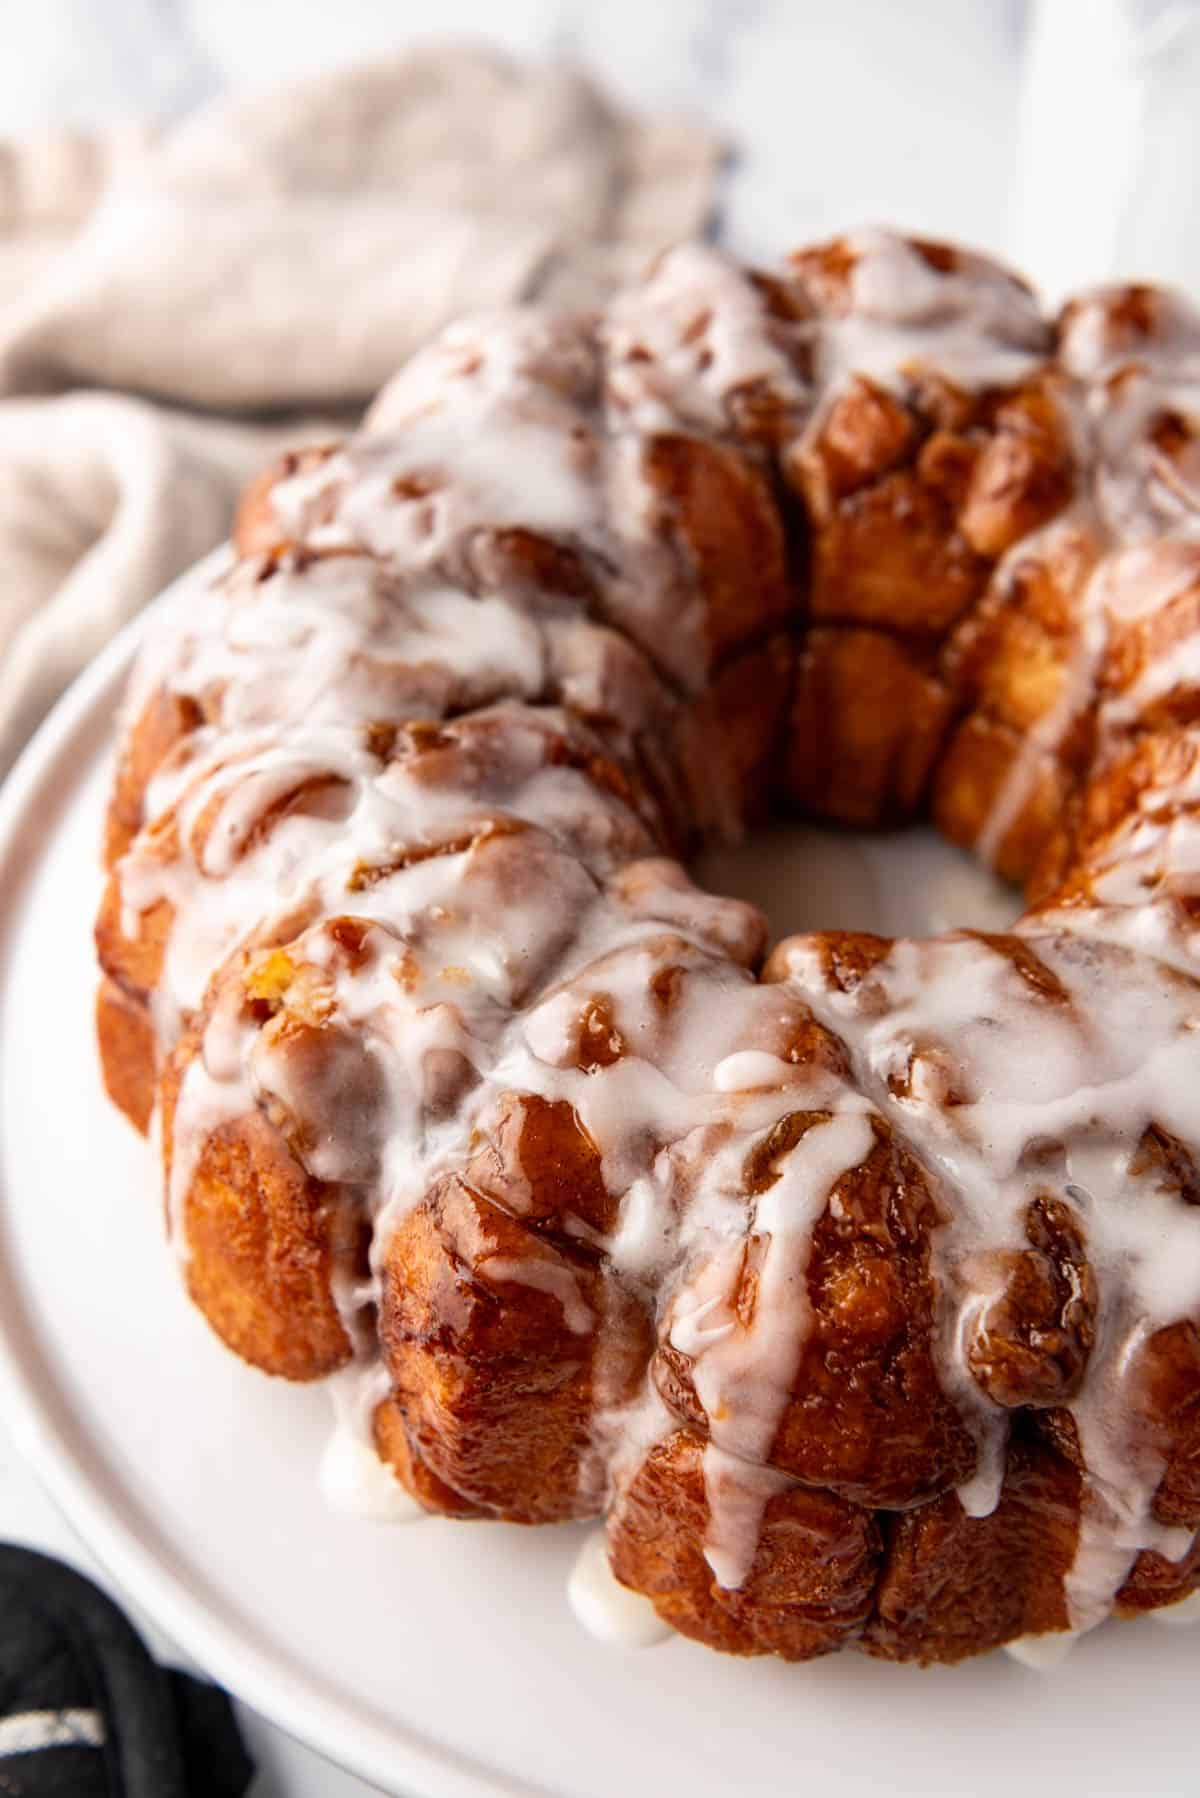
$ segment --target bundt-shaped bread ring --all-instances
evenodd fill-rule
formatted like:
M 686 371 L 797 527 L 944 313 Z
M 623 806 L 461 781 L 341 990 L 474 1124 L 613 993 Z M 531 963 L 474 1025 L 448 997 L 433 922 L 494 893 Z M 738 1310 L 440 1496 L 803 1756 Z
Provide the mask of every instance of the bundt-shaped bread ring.
M 455 325 L 395 377 L 353 439 L 286 458 L 246 494 L 228 572 L 193 581 L 144 653 L 131 689 L 109 822 L 98 1025 L 108 1090 L 141 1129 L 159 1107 L 168 1222 L 191 1294 L 228 1345 L 268 1373 L 331 1381 L 341 1468 L 383 1509 L 405 1488 L 425 1510 L 528 1522 L 606 1517 L 612 1570 L 678 1630 L 730 1652 L 805 1658 L 839 1648 L 934 1662 L 1177 1602 L 1200 1582 L 1200 319 L 1168 296 L 1135 287 L 1085 296 L 1049 324 L 1023 283 L 979 256 L 875 233 L 804 251 L 767 276 L 698 246 L 675 250 L 597 317 L 517 312 Z M 1028 890 L 1030 909 L 1012 931 L 899 942 L 833 931 L 768 945 L 755 909 L 696 889 L 677 858 L 707 833 L 737 829 L 774 807 L 864 826 L 926 815 Z

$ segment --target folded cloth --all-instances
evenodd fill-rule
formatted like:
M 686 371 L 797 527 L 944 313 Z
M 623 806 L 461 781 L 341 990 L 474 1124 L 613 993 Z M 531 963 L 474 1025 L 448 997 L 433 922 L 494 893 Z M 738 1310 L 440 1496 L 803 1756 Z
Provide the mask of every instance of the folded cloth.
M 242 1798 L 254 1774 L 226 1697 L 214 1688 L 181 1673 L 160 1670 L 121 1611 L 86 1578 L 61 1563 L 24 1548 L 0 1544 L 0 1792 L 18 1798 Z
M 0 402 L 0 767 L 15 754 L 62 688 L 135 610 L 226 535 L 232 498 L 252 469 L 297 435 L 295 423 L 266 427 L 206 418 L 116 395 L 85 393 Z
M 663 245 L 698 230 L 711 204 L 720 145 L 709 131 L 679 120 L 634 118 L 570 69 L 521 65 L 493 51 L 456 46 L 421 50 L 262 92 L 222 99 L 172 127 L 87 137 L 59 134 L 0 145 L 0 726 L 0 769 L 12 757 L 49 701 L 113 629 L 224 531 L 236 491 L 276 444 L 330 435 L 329 417 L 349 418 L 412 350 L 456 313 L 534 298 L 590 304 Z

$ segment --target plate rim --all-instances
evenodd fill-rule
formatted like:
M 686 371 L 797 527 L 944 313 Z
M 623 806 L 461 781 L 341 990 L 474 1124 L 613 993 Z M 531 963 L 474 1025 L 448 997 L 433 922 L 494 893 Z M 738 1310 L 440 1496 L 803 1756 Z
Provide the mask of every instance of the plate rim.
M 399 1720 L 383 1726 L 365 1715 L 350 1722 L 345 1706 L 304 1673 L 274 1668 L 270 1651 L 244 1640 L 213 1603 L 181 1582 L 157 1550 L 142 1543 L 118 1501 L 98 1490 L 82 1453 L 57 1431 L 20 1343 L 21 1294 L 0 1260 L 0 1291 L 7 1285 L 17 1303 L 0 1305 L 0 1414 L 18 1450 L 61 1513 L 123 1594 L 139 1606 L 196 1665 L 284 1732 L 367 1781 L 394 1791 L 399 1780 L 414 1798 L 549 1798 L 546 1789 L 487 1768 L 473 1757 L 423 1735 Z M 178 576 L 118 633 L 62 693 L 0 784 L 0 979 L 9 963 L 13 922 L 24 890 L 48 840 L 36 823 L 35 806 L 45 789 L 68 794 L 79 776 L 68 761 L 79 737 L 111 735 L 111 724 L 99 714 L 106 701 L 116 702 L 142 639 L 185 585 L 222 566 L 230 551 L 223 545 Z M 13 1203 L 0 1166 L 0 1212 Z M 31 853 L 17 854 L 23 838 L 33 843 Z

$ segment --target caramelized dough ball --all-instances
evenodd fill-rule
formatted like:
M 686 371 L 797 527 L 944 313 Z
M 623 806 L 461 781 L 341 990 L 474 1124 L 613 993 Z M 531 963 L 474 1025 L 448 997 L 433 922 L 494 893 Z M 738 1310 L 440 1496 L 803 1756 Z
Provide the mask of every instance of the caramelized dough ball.
M 538 1094 L 502 1093 L 480 1131 L 466 1174 L 471 1186 L 506 1209 L 536 1225 L 564 1232 L 580 1222 L 597 1235 L 607 1235 L 616 1223 L 620 1200 L 610 1193 L 604 1181 L 600 1153 L 567 1100 L 547 1100 Z
M 897 638 L 874 630 L 813 628 L 800 654 L 788 729 L 788 747 L 784 777 L 788 798 L 806 811 L 847 825 L 871 827 L 912 816 L 921 802 L 951 716 L 951 696 L 932 668 Z
M 598 1388 L 616 1399 L 629 1396 L 650 1352 L 648 1323 L 637 1301 L 609 1276 L 594 1251 L 562 1234 L 538 1232 L 456 1176 L 441 1180 L 393 1230 L 385 1252 L 380 1330 L 385 1356 L 413 1448 L 437 1479 L 479 1510 L 516 1522 L 548 1522 L 595 1515 L 602 1505 L 602 1477 L 593 1463 L 592 1414 Z
M 1171 1561 L 1154 1551 L 1146 1550 L 1139 1554 L 1129 1575 L 1116 1594 L 1115 1614 L 1127 1617 L 1145 1614 L 1175 1604 L 1188 1597 L 1200 1587 L 1200 1540 L 1178 1561 Z
M 1140 698 L 1137 691 L 1139 681 L 1150 681 L 1152 690 L 1156 665 L 1200 636 L 1200 556 L 1189 555 L 1196 577 L 1189 582 L 1181 572 L 1182 587 L 1153 607 L 1110 617 L 1101 680 L 1101 699 L 1124 704 L 1127 726 L 1145 730 L 1168 729 L 1172 724 L 1193 725 L 1200 722 L 1200 682 L 1188 664 L 1176 662 L 1176 677 Z
M 377 1453 L 413 1498 L 427 1511 L 433 1514 L 465 1519 L 487 1516 L 486 1512 L 463 1497 L 436 1476 L 416 1451 L 410 1438 L 401 1406 L 394 1397 L 388 1397 L 376 1407 L 372 1421 L 372 1438 Z
M 1008 1408 L 1059 1404 L 1076 1396 L 1083 1381 L 1095 1333 L 1097 1290 L 1095 1276 L 1087 1261 L 1080 1227 L 1069 1205 L 1046 1194 L 1032 1204 L 1025 1222 L 1030 1249 L 991 1256 L 992 1267 L 972 1267 L 975 1284 L 993 1295 L 973 1319 L 966 1345 L 966 1361 L 979 1386 L 995 1404 Z
M 885 1659 L 952 1663 L 1022 1636 L 1069 1628 L 1062 1586 L 1075 1554 L 1080 1478 L 1072 1465 L 1040 1441 L 1017 1434 L 1009 1442 L 1003 1490 L 996 1508 L 985 1517 L 968 1517 L 954 1492 L 947 1493 L 932 1503 L 896 1516 L 891 1522 L 886 1560 L 875 1598 L 874 1613 L 861 1644 L 868 1653 Z
M 890 472 L 905 461 L 918 441 L 918 424 L 910 410 L 877 383 L 864 376 L 851 375 L 831 403 L 809 464 L 801 466 L 801 480 L 807 482 L 807 498 L 817 520 L 824 519 L 839 501 Z
M 1074 710 L 1086 717 L 1090 695 L 1086 688 L 1076 696 L 1070 685 L 1078 664 L 1080 627 L 1089 582 L 1100 548 L 1089 530 L 1065 523 L 1008 561 L 973 614 L 951 636 L 942 655 L 942 672 L 960 701 L 1024 735 L 1045 719 L 1055 719 L 1054 750 L 1072 761 L 1085 761 L 1092 746 Z
M 789 577 L 782 519 L 767 476 L 748 456 L 729 445 L 689 436 L 664 435 L 651 438 L 643 455 L 642 474 L 654 498 L 652 525 L 680 563 L 685 590 L 701 599 L 704 631 L 711 663 L 718 664 L 726 655 L 786 620 L 796 610 L 797 598 Z M 646 645 L 651 654 L 663 646 L 649 640 Z
M 109 1097 L 143 1136 L 147 1133 L 155 1101 L 157 1069 L 157 1038 L 147 1005 L 139 998 L 127 994 L 111 979 L 103 977 L 96 998 L 96 1028 L 103 1077 Z
M 1033 382 L 1001 401 L 990 421 L 991 432 L 972 467 L 958 523 L 964 537 L 975 552 L 994 561 L 1057 514 L 1073 495 L 1075 476 L 1074 458 L 1062 402 L 1048 378 L 1039 383 Z
M 917 472 L 895 469 L 872 486 L 854 491 L 826 519 L 814 515 L 809 607 L 814 621 L 891 628 L 907 635 L 940 636 L 982 594 L 990 567 L 955 529 L 954 508 L 938 483 L 923 481 Z
M 1200 1529 L 1200 1324 L 1187 1318 L 1155 1332 L 1143 1347 L 1134 1404 L 1146 1436 L 1165 1461 L 1153 1506 L 1155 1518 L 1163 1524 L 1193 1530 Z
M 1153 1332 L 1136 1351 L 1125 1380 L 1133 1451 L 1161 1471 L 1153 1504 L 1153 1517 L 1162 1525 L 1190 1530 L 1200 1529 L 1200 1325 L 1187 1318 Z M 1083 1469 L 1083 1457 L 1075 1422 L 1069 1410 L 1057 1408 L 1037 1413 L 1037 1429 L 1075 1467 Z
M 1026 744 L 1012 728 L 975 714 L 956 730 L 936 775 L 933 793 L 933 816 L 938 829 L 953 842 L 969 848 L 978 844 L 1003 803 L 1012 813 L 992 851 L 992 865 L 1000 876 L 1019 884 L 1037 864 L 1068 805 L 1071 791 L 1069 778 L 1054 755 Z
M 194 698 L 158 687 L 125 733 L 106 820 L 104 858 L 106 867 L 112 869 L 144 824 L 144 801 L 148 783 L 170 755 L 203 720 L 202 709 Z
M 860 1504 L 893 1508 L 921 1503 L 969 1476 L 975 1464 L 975 1445 L 940 1383 L 933 1352 L 937 1291 L 930 1267 L 930 1236 L 940 1220 L 920 1166 L 894 1140 L 880 1119 L 867 1159 L 838 1178 L 814 1230 L 806 1277 L 810 1318 L 795 1375 L 767 1459 L 771 1468 Z M 703 1436 L 710 1422 L 695 1388 L 692 1358 L 670 1344 L 671 1312 L 667 1312 L 653 1369 L 660 1394 L 678 1417 Z M 785 1118 L 747 1162 L 743 1176 L 749 1201 L 778 1180 L 811 1121 L 797 1113 Z M 761 1245 L 752 1233 L 734 1269 L 728 1308 L 738 1329 L 752 1329 Z
M 851 376 L 833 399 L 814 439 L 789 451 L 785 470 L 806 504 L 812 536 L 810 612 L 816 621 L 871 625 L 925 638 L 942 636 L 984 592 L 993 562 L 1063 509 L 1074 492 L 1074 458 L 1062 403 L 1048 376 L 995 398 L 957 396 L 951 411 L 946 390 L 915 378 L 902 398 L 862 376 Z
M 331 1284 L 334 1268 L 358 1261 L 365 1274 L 366 1223 L 353 1196 L 309 1177 L 278 1130 L 260 1112 L 250 1112 L 211 1130 L 200 1143 L 180 1208 L 187 1288 L 218 1335 L 233 1351 L 263 1371 L 294 1380 L 317 1380 L 349 1361 L 353 1347 L 334 1302 Z M 169 1064 L 162 1088 L 164 1163 L 170 1192 L 174 1110 L 187 1065 L 200 1048 L 195 1034 L 186 1037 Z
M 861 1632 L 869 1617 L 880 1549 L 880 1531 L 871 1514 L 821 1491 L 792 1487 L 767 1497 L 753 1565 L 744 1583 L 733 1591 L 721 1588 L 703 1555 L 709 1521 L 702 1444 L 689 1432 L 679 1429 L 653 1448 L 618 1499 L 608 1524 L 612 1571 L 622 1583 L 650 1597 L 659 1615 L 678 1632 L 726 1652 L 745 1655 L 774 1653 L 788 1660 L 807 1660 L 849 1645 Z
M 791 639 L 777 634 L 764 644 L 738 654 L 714 673 L 707 695 L 683 712 L 676 736 L 680 764 L 693 801 L 692 826 L 701 836 L 734 835 L 744 822 L 762 821 L 770 807 L 776 783 L 777 751 L 787 724 L 787 710 L 793 684 L 795 654 Z

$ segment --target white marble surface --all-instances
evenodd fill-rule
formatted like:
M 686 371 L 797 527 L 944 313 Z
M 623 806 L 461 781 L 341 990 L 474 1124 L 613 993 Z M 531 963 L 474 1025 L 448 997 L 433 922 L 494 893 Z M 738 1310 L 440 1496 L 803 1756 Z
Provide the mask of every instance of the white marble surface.
M 836 0 L 659 0 L 441 0 L 436 9 L 402 0 L 41 0 L 32 6 L 6 0 L 0 39 L 0 133 L 40 124 L 93 124 L 186 110 L 232 84 L 257 84 L 404 44 L 428 33 L 470 33 L 520 52 L 570 54 L 636 102 L 703 111 L 725 128 L 736 153 L 724 186 L 721 227 L 731 242 L 759 254 L 854 222 L 885 220 L 928 234 L 965 238 L 1021 261 L 1052 290 L 1118 270 L 1200 281 L 1200 154 L 1193 96 L 1200 71 L 1198 8 L 1169 0 Z M 369 1790 L 243 1712 L 261 1770 L 253 1798 L 363 1798 Z M 89 1559 L 0 1435 L 0 1535 L 36 1543 L 86 1566 Z
M 441 0 L 436 8 L 404 0 L 44 0 L 32 8 L 4 0 L 0 15 L 0 132 L 43 122 L 88 124 L 186 110 L 230 85 L 259 84 L 394 48 L 435 33 L 494 41 L 518 53 L 568 55 L 586 64 L 635 102 L 701 110 L 725 127 L 738 153 L 723 196 L 728 237 L 758 254 L 846 224 L 882 221 L 974 242 L 1015 260 L 1056 297 L 1066 288 L 1120 274 L 1200 285 L 1200 0 L 652 0 Z
M 46 121 L 96 123 L 142 111 L 174 113 L 231 84 L 258 83 L 388 49 L 430 34 L 471 34 L 522 52 L 567 55 L 584 62 L 634 101 L 702 110 L 726 128 L 740 155 L 726 194 L 732 237 L 765 252 L 848 222 L 884 219 L 924 231 L 971 238 L 1002 251 L 1013 244 L 1012 197 L 1027 0 L 839 0 L 658 0 L 444 0 L 434 9 L 405 0 L 251 0 L 43 0 L 21 11 L 21 55 L 0 56 L 0 130 Z

